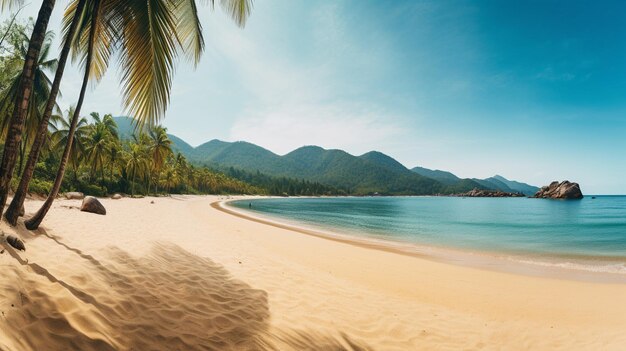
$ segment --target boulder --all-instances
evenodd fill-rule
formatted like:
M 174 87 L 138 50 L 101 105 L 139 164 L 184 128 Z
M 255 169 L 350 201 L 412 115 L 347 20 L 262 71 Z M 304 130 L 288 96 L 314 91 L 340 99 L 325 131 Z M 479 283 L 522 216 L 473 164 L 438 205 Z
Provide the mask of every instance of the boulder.
M 93 213 L 102 215 L 106 215 L 106 210 L 104 206 L 99 202 L 99 200 L 94 197 L 90 196 L 86 196 L 83 201 L 81 206 L 80 211 Z
M 121 199 L 122 197 L 122 195 L 118 193 L 114 194 L 111 198 L 117 200 L 117 199 Z
M 553 181 L 550 185 L 542 187 L 533 197 L 536 198 L 563 199 L 582 199 L 583 197 L 579 184 L 565 180 L 564 182 Z
M 85 198 L 84 194 L 81 192 L 66 192 L 65 195 L 66 199 L 73 200 L 71 199 L 76 199 L 80 200 Z

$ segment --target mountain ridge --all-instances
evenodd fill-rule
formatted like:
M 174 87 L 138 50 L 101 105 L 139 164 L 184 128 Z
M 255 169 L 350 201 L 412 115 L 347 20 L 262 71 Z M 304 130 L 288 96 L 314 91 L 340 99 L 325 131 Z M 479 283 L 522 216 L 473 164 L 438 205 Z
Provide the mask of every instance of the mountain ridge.
M 244 141 L 229 142 L 213 139 L 195 147 L 174 135 L 168 134 L 173 143 L 172 148 L 186 157 L 192 162 L 220 170 L 238 169 L 248 172 L 260 172 L 270 176 L 292 178 L 315 182 L 347 190 L 350 194 L 361 195 L 381 194 L 392 195 L 428 195 L 461 193 L 476 189 L 516 192 L 520 189 L 528 190 L 533 186 L 523 183 L 509 180 L 500 176 L 484 179 L 474 179 L 460 178 L 450 172 L 417 167 L 410 169 L 390 156 L 378 151 L 372 151 L 356 156 L 340 149 L 325 149 L 319 146 L 311 145 L 302 146 L 282 156 L 260 146 Z M 122 138 L 130 138 L 134 130 L 133 121 L 125 117 L 115 117 Z

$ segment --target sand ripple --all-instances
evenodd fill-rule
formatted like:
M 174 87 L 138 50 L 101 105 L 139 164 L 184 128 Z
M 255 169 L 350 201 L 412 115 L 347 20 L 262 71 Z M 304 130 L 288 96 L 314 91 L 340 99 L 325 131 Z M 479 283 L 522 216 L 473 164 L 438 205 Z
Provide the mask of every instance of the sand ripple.
M 269 331 L 269 313 L 267 293 L 232 277 L 221 265 L 194 255 L 173 244 L 157 243 L 145 257 L 136 258 L 118 248 L 109 248 L 101 261 L 70 247 L 55 239 L 58 245 L 74 252 L 52 272 L 34 263 L 29 263 L 13 251 L 9 252 L 21 265 L 11 265 L 5 274 L 1 288 L 12 299 L 11 306 L 3 305 L 2 343 L 0 349 L 31 350 L 262 350 L 296 349 L 361 350 L 367 349 L 343 335 L 333 337 L 302 331 Z M 74 274 L 64 281 L 56 273 L 72 266 Z

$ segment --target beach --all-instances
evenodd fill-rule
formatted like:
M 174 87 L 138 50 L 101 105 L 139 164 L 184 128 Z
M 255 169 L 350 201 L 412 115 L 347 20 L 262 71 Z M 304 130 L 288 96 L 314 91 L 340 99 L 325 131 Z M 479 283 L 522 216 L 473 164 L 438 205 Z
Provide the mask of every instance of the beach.
M 7 246 L 0 256 L 3 277 L 0 281 L 0 350 L 76 349 L 85 350 L 262 350 L 372 349 L 377 350 L 493 350 L 623 350 L 626 343 L 626 284 L 595 282 L 509 273 L 487 268 L 469 267 L 318 236 L 256 221 L 222 211 L 211 204 L 225 199 L 219 196 L 174 196 L 101 201 L 108 211 L 105 216 L 79 212 L 80 200 L 57 200 L 40 230 L 30 233 L 20 224 L 15 229 L 2 222 L 2 232 L 20 237 L 26 244 L 26 252 L 17 252 Z M 42 202 L 30 199 L 26 204 L 26 214 L 34 212 Z

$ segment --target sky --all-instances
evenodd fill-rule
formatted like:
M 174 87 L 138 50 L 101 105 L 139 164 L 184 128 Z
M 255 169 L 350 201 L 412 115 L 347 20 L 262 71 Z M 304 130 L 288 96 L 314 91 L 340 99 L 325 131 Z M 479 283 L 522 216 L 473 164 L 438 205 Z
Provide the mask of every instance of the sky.
M 410 168 L 417 166 L 450 171 L 461 177 L 485 178 L 496 174 L 536 185 L 544 185 L 556 180 L 577 181 L 586 194 L 626 194 L 626 45 L 625 2 L 561 1 L 473 1 L 257 0 L 245 29 L 238 28 L 219 8 L 201 7 L 206 47 L 201 63 L 195 68 L 186 61 L 179 62 L 173 84 L 170 105 L 162 123 L 174 134 L 195 146 L 213 139 L 252 142 L 281 155 L 304 145 L 318 145 L 328 149 L 343 149 L 357 156 L 371 150 L 383 151 Z M 87 94 L 83 111 L 125 115 L 120 98 L 119 75 L 114 63 L 104 80 Z M 68 69 L 62 87 L 61 107 L 74 103 L 80 87 L 81 74 L 75 66 Z M 58 32 L 65 1 L 58 1 L 49 28 Z M 32 1 L 20 17 L 36 16 L 41 1 Z

